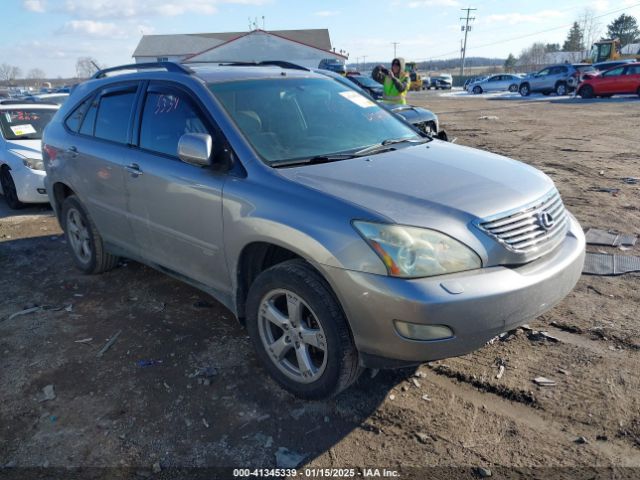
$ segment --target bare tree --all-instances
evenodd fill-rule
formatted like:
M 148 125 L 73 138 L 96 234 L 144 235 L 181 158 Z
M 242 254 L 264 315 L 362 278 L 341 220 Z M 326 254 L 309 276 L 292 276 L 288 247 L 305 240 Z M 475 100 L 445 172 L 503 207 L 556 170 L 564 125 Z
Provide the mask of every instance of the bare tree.
M 99 69 L 99 65 L 95 59 L 91 57 L 78 57 L 76 64 L 76 74 L 78 78 L 89 78 Z
M 594 42 L 598 40 L 602 32 L 602 25 L 597 21 L 595 13 L 592 9 L 585 8 L 580 16 L 578 20 L 583 36 L 583 41 L 585 50 L 583 54 L 585 58 L 588 57 L 590 49 Z
M 46 75 L 44 71 L 38 68 L 33 68 L 27 73 L 27 77 L 28 79 L 33 81 L 36 87 L 39 87 L 41 82 L 46 78 Z
M 0 67 L 0 80 L 1 80 L 7 83 L 11 83 L 17 78 L 21 76 L 21 71 L 19 67 L 3 63 Z
M 518 65 L 526 70 L 535 70 L 545 63 L 546 45 L 541 42 L 536 42 L 527 48 L 523 49 L 518 60 Z

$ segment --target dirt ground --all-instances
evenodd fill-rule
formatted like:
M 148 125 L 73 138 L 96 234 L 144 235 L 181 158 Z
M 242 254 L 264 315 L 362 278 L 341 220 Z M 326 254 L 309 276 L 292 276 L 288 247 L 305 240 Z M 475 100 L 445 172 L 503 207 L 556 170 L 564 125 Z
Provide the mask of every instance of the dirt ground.
M 106 467 L 90 471 L 101 478 L 164 475 L 181 467 L 275 468 L 277 451 L 283 447 L 304 457 L 302 467 L 356 468 L 355 476 L 368 477 L 366 467 L 396 469 L 400 478 L 473 478 L 492 471 L 495 478 L 640 478 L 640 288 L 637 274 L 612 277 L 583 276 L 574 291 L 555 309 L 531 323 L 532 330 L 546 330 L 553 339 L 522 329 L 474 353 L 407 370 L 366 373 L 354 387 L 330 402 L 299 401 L 278 388 L 258 365 L 246 334 L 227 310 L 205 294 L 140 264 L 129 262 L 102 276 L 84 276 L 74 269 L 59 227 L 48 209 L 30 208 L 13 217 L 0 210 L 0 467 L 0 473 L 25 477 L 26 467 Z M 584 226 L 640 234 L 640 185 L 624 184 L 622 177 L 640 177 L 640 99 L 583 100 L 549 97 L 458 98 L 416 92 L 410 100 L 438 112 L 442 125 L 458 143 L 510 156 L 540 168 L 554 179 L 567 206 Z M 538 387 L 531 381 L 540 375 L 556 381 L 555 387 Z M 213 469 L 206 478 L 232 478 L 231 472 Z M 9 319 L 12 313 L 35 306 L 46 308 Z M 54 385 L 55 399 L 44 400 L 43 387 Z M 101 357 L 96 354 L 119 331 L 119 337 Z M 617 253 L 640 255 L 640 243 L 631 250 Z M 618 193 L 598 192 L 597 188 L 618 188 Z M 615 251 L 605 247 L 587 247 L 591 251 Z M 499 365 L 505 365 L 504 375 L 498 380 Z M 200 470 L 187 470 L 190 477 Z

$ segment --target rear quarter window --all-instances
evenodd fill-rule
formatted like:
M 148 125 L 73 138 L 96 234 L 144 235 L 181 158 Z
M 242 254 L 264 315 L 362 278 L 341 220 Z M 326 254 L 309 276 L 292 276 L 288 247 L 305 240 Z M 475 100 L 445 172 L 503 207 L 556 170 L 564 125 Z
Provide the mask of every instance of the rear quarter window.
M 136 96 L 136 92 L 130 91 L 117 93 L 102 96 L 99 103 L 98 112 L 96 117 L 94 133 L 95 137 L 120 143 L 127 143 L 131 112 Z
M 71 131 L 77 133 L 79 133 L 82 122 L 85 113 L 91 104 L 93 98 L 89 98 L 79 104 L 66 119 L 65 122 L 66 127 Z

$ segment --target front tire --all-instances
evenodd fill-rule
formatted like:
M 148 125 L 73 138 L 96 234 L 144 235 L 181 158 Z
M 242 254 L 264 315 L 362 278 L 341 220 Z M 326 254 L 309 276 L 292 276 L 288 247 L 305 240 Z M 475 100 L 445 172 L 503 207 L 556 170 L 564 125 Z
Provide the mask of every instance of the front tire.
M 519 94 L 520 92 L 521 96 L 525 97 L 530 95 L 530 89 L 529 84 L 525 83 L 526 84 L 522 84 L 519 89 Z
M 274 266 L 261 273 L 250 287 L 247 302 L 247 328 L 259 359 L 275 381 L 295 396 L 307 399 L 325 399 L 336 395 L 351 385 L 362 372 L 358 364 L 358 355 L 344 313 L 330 288 L 319 274 L 307 263 L 301 260 L 291 260 Z
M 479 86 L 475 86 L 472 91 L 475 95 L 481 94 L 483 93 L 483 89 Z
M 87 274 L 97 274 L 110 270 L 116 266 L 119 260 L 117 256 L 112 255 L 105 250 L 103 241 L 94 223 L 75 195 L 71 195 L 64 200 L 62 207 L 62 222 L 66 240 L 77 268 Z
M 4 167 L 0 172 L 0 182 L 2 186 L 3 195 L 5 200 L 10 209 L 16 210 L 21 208 L 25 205 L 18 199 L 17 190 L 9 169 L 8 167 Z

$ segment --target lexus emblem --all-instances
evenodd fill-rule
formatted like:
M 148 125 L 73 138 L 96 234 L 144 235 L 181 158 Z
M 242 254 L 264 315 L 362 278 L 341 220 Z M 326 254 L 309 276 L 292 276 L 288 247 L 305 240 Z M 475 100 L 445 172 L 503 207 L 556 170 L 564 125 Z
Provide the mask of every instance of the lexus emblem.
M 551 214 L 547 212 L 542 212 L 537 214 L 537 222 L 541 228 L 547 231 L 552 228 L 555 223 L 555 220 Z

